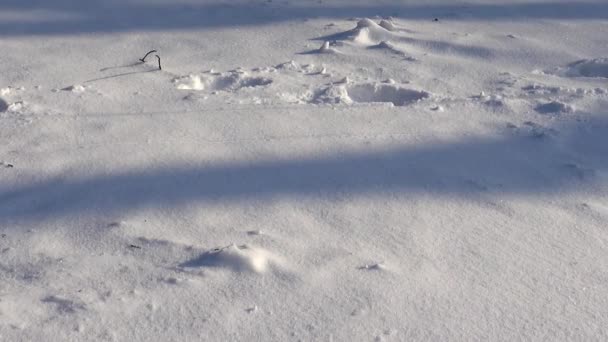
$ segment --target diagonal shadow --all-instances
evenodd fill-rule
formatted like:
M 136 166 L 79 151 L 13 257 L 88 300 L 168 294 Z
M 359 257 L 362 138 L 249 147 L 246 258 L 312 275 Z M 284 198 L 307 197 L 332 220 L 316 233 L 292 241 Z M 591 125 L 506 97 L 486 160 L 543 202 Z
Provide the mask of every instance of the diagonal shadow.
M 130 68 L 144 64 L 146 62 L 139 61 L 131 63 L 122 65 L 121 65 L 109 67 L 105 67 L 99 70 L 100 72 L 104 72 L 109 70 L 113 70 L 126 68 Z
M 127 76 L 131 75 L 147 73 L 159 71 L 160 70 L 156 68 L 154 69 L 153 69 L 142 71 L 125 72 L 123 73 L 106 76 L 97 78 L 91 79 L 84 81 L 84 83 L 90 83 L 99 81 L 109 79 Z
M 608 117 L 597 117 L 584 124 L 575 123 L 557 130 L 543 130 L 535 126 L 530 132 L 524 124 L 518 132 L 498 138 L 473 138 L 465 141 L 438 143 L 433 145 L 409 146 L 377 151 L 356 152 L 313 157 L 193 166 L 189 165 L 175 165 L 171 167 L 142 169 L 76 179 L 56 178 L 39 183 L 20 186 L 4 185 L 0 190 L 0 222 L 39 220 L 94 213 L 109 215 L 120 214 L 143 208 L 165 208 L 178 207 L 184 204 L 242 200 L 278 200 L 282 198 L 315 197 L 328 199 L 353 196 L 411 196 L 422 193 L 465 198 L 475 193 L 483 192 L 507 195 L 536 196 L 577 191 L 583 186 L 603 186 L 601 175 L 608 169 L 608 145 L 603 143 L 608 132 Z
M 0 3 L 0 12 L 17 14 L 16 19 L 0 22 L 0 34 L 7 36 L 12 35 L 48 35 L 105 32 L 149 31 L 262 25 L 295 20 L 305 20 L 311 18 L 339 18 L 385 16 L 392 16 L 396 18 L 430 20 L 436 17 L 452 20 L 496 20 L 565 19 L 608 19 L 608 1 L 559 1 L 543 2 L 470 4 L 456 1 L 451 4 L 419 4 L 396 1 L 392 4 L 363 5 L 359 4 L 345 5 L 328 4 L 275 3 L 227 2 L 200 1 L 186 4 L 169 1 L 161 2 L 91 0 L 87 1 L 71 0 L 37 1 L 5 0 Z M 21 15 L 36 11 L 43 13 L 51 13 L 46 15 L 40 14 L 36 20 L 19 21 Z

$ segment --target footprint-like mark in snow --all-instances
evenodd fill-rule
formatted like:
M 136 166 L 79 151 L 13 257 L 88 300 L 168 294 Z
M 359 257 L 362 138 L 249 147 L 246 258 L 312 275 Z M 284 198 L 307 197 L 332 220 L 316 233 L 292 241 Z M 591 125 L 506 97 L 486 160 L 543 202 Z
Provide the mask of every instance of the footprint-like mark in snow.
M 541 104 L 535 107 L 535 111 L 542 114 L 565 114 L 574 112 L 574 107 L 568 104 L 558 101 L 552 101 L 547 103 Z
M 385 271 L 387 270 L 387 266 L 383 263 L 374 263 L 370 264 L 366 264 L 357 268 L 360 270 L 377 271 Z
M 404 106 L 421 100 L 429 97 L 431 95 L 424 91 L 414 90 L 391 84 L 377 84 L 369 83 L 367 84 L 360 84 L 348 86 L 347 91 L 348 96 L 353 102 L 360 103 L 391 103 L 396 106 Z
M 243 88 L 249 88 L 269 85 L 273 82 L 271 78 L 257 77 L 251 77 L 239 72 L 231 72 L 227 74 L 195 75 L 190 75 L 178 78 L 173 81 L 177 84 L 177 89 L 186 90 L 195 90 L 200 91 L 204 90 L 215 91 L 222 91 L 235 92 Z
M 608 78 L 608 58 L 598 58 L 596 59 L 590 59 L 580 60 L 575 62 L 568 65 L 566 69 L 566 75 L 576 77 L 591 77 Z
M 245 272 L 261 274 L 266 272 L 270 267 L 280 267 L 283 263 L 277 256 L 266 250 L 259 248 L 243 245 L 238 246 L 233 244 L 226 247 L 212 250 L 203 254 L 197 258 L 184 263 L 180 266 L 192 268 L 197 267 L 209 267 L 224 268 L 239 272 Z
M 332 85 L 324 89 L 318 91 L 313 95 L 312 103 L 338 104 L 373 103 L 380 103 L 391 104 L 395 106 L 405 106 L 430 97 L 428 92 L 410 89 L 397 84 L 373 83 L 362 83 L 364 84 L 340 85 Z

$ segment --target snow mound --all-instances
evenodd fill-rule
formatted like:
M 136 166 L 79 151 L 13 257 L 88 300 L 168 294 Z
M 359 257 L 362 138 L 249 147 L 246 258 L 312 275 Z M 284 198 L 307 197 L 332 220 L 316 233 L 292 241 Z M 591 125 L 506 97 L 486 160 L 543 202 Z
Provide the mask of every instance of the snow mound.
M 395 106 L 404 106 L 429 97 L 431 95 L 427 92 L 409 89 L 395 84 L 381 84 L 370 83 L 366 84 L 360 84 L 349 86 L 347 90 L 348 97 L 354 102 L 359 103 L 391 103 Z
M 245 245 L 239 245 L 232 244 L 226 247 L 213 250 L 205 253 L 199 257 L 182 264 L 182 267 L 213 267 L 230 269 L 236 272 L 247 272 L 261 274 L 266 272 L 272 264 L 276 266 L 281 264 L 280 260 L 273 254 L 266 250 Z
M 357 28 L 370 28 L 379 29 L 380 27 L 380 25 L 379 25 L 372 20 L 368 18 L 365 18 L 357 22 Z
M 568 66 L 566 74 L 569 76 L 593 77 L 608 78 L 608 58 L 600 58 L 596 59 L 591 59 L 581 60 L 573 63 Z
M 379 25 L 372 20 L 367 18 L 359 21 L 356 28 L 350 31 L 350 38 L 353 42 L 364 45 L 375 45 L 384 40 L 389 40 L 392 36 L 391 32 L 384 27 Z M 384 26 L 388 26 L 385 22 Z
M 391 21 L 386 20 L 382 20 L 379 24 L 379 26 L 387 30 L 388 31 L 397 31 L 397 29 Z
M 541 104 L 535 107 L 535 111 L 539 113 L 546 114 L 557 114 L 570 113 L 574 112 L 574 107 L 559 101 L 553 101 L 547 103 Z

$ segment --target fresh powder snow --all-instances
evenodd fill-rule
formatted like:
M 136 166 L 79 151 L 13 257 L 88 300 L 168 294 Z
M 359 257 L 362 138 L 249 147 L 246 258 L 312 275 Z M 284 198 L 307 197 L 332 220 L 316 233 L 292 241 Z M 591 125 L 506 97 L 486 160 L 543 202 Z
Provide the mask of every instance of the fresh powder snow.
M 604 0 L 149 0 L 2 0 L 0 12 L 0 341 L 608 341 L 608 2 Z

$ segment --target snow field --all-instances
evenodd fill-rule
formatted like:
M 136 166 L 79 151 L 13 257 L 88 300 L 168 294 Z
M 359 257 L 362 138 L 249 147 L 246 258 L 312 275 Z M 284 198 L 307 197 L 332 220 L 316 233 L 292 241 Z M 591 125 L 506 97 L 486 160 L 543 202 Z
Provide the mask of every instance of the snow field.
M 219 4 L 209 16 L 218 15 L 217 27 L 180 27 L 164 30 L 114 28 L 116 32 L 11 36 L 1 42 L 9 62 L 0 62 L 0 317 L 0 340 L 76 340 L 80 341 L 201 340 L 589 340 L 605 338 L 608 259 L 605 255 L 607 210 L 607 48 L 597 43 L 606 31 L 606 18 L 550 17 L 559 10 L 542 12 L 542 1 L 525 13 L 540 20 L 515 22 L 498 19 L 497 3 L 435 11 L 427 18 L 410 18 L 414 14 L 382 1 L 396 15 L 378 15 L 352 3 L 328 1 L 304 19 L 296 16 L 306 4 L 257 2 L 247 5 L 270 18 L 285 16 L 285 20 L 264 24 L 236 25 L 246 14 L 225 17 L 235 4 Z M 199 20 L 194 1 L 176 4 L 182 21 Z M 154 47 L 165 62 L 159 71 L 153 58 L 143 64 L 137 59 Z M 521 0 L 508 6 L 528 8 Z M 154 18 L 155 8 L 140 12 Z

